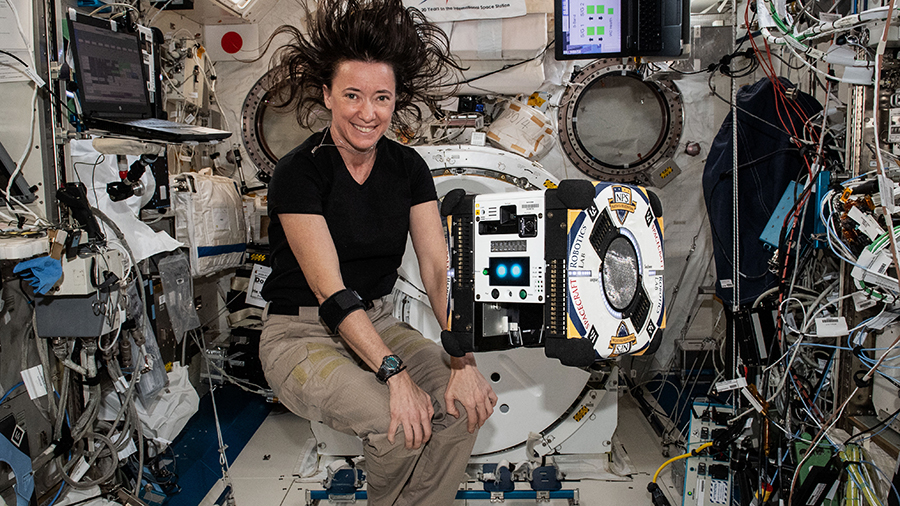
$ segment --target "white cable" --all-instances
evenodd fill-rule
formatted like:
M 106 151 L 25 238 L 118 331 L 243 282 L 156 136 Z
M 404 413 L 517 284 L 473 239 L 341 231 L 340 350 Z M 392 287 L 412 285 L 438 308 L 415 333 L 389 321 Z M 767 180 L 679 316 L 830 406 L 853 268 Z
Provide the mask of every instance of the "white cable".
M 35 68 L 34 61 L 34 53 L 31 42 L 25 34 L 17 9 L 12 0 L 6 0 L 6 2 L 10 8 L 15 18 L 18 31 L 24 42 L 29 56 L 29 62 L 32 68 Z
M 36 67 L 34 57 L 34 52 L 31 40 L 26 36 L 17 10 L 12 0 L 6 0 L 15 18 L 18 31 L 25 44 L 28 55 L 28 63 L 31 65 L 26 64 L 24 69 L 21 70 L 38 88 L 43 87 L 46 83 L 41 77 L 36 74 L 34 70 Z
M 781 379 L 774 393 L 767 399 L 767 403 L 771 403 L 782 391 L 788 377 L 791 373 L 791 366 L 800 350 L 800 345 L 805 335 L 801 334 L 797 341 L 791 347 L 795 348 L 794 352 L 787 364 Z M 772 365 L 779 364 L 781 360 L 779 360 Z
M 829 426 L 821 431 L 821 435 L 812 442 L 809 448 L 817 448 L 822 439 L 833 426 L 838 422 L 841 417 L 843 412 L 851 399 L 855 396 L 859 389 L 858 385 L 850 394 L 845 401 Z M 800 462 L 796 467 L 791 483 L 790 490 L 793 491 L 799 473 L 806 461 L 817 452 L 808 451 Z
M 820 219 L 826 228 L 826 234 L 829 246 L 833 253 L 842 261 L 869 272 L 873 272 L 869 268 L 859 264 L 847 245 L 843 243 L 834 227 L 834 224 L 830 214 L 827 220 L 824 214 L 824 209 L 826 205 L 831 206 L 832 191 L 829 191 L 820 203 L 819 215 Z M 842 253 L 834 250 L 835 244 L 832 240 L 837 241 L 837 246 L 841 247 Z
M 799 224 L 796 230 L 800 231 L 799 236 L 796 241 L 796 251 L 794 255 L 795 262 L 791 279 L 788 291 L 788 296 L 791 297 L 796 283 L 797 276 L 800 270 L 799 268 L 801 253 L 801 244 L 802 232 L 805 226 L 807 215 L 807 207 L 809 204 L 809 196 L 807 196 L 797 212 L 800 214 L 800 219 Z M 819 169 L 812 176 L 808 184 L 812 185 L 819 172 Z M 820 160 L 821 152 L 821 141 L 816 160 Z M 788 252 L 791 246 L 788 243 Z M 796 222 L 796 217 L 792 221 Z M 825 119 L 823 115 L 823 124 Z M 821 140 L 823 136 L 819 136 Z
M 116 320 L 115 326 L 117 330 L 113 339 L 107 347 L 105 348 L 98 343 L 98 347 L 101 351 L 105 353 L 109 353 L 116 345 L 121 334 L 122 327 L 124 323 L 121 318 L 121 314 L 125 310 L 120 308 L 115 314 Z M 118 307 L 118 303 L 114 306 Z
M 803 313 L 803 321 L 806 321 L 807 315 L 806 309 L 802 302 L 797 297 L 787 297 L 779 305 L 779 313 L 781 316 L 782 324 L 791 332 L 798 334 L 803 333 L 800 329 L 792 327 L 787 320 L 787 313 L 783 306 L 792 301 L 796 301 L 800 306 L 800 308 Z M 778 288 L 776 287 L 771 290 L 778 290 Z
M 128 8 L 137 12 L 140 12 L 133 5 L 124 3 L 116 2 L 110 2 L 112 3 L 107 3 L 97 8 L 89 13 L 88 16 L 93 16 L 102 10 L 114 6 L 119 6 Z
M 13 184 L 20 173 L 24 163 L 31 151 L 31 145 L 33 138 L 36 116 L 36 106 L 38 90 L 42 84 L 32 78 L 34 89 L 31 102 L 31 111 L 29 137 L 22 155 L 18 160 L 16 168 L 11 175 L 4 193 L 6 201 L 7 207 L 11 212 L 16 213 L 12 207 L 11 200 L 22 206 L 25 212 L 33 216 L 38 224 L 44 219 L 28 209 L 24 204 L 13 197 L 11 191 Z M 7 4 L 10 8 L 16 21 L 18 31 L 27 49 L 31 69 L 35 68 L 34 53 L 31 42 L 24 32 L 20 17 L 16 8 L 12 0 L 5 0 Z
M 221 114 L 225 129 L 226 130 L 230 130 L 230 125 L 228 121 L 226 112 L 219 99 L 215 88 L 207 75 L 206 71 L 203 67 L 203 61 L 206 61 L 210 68 L 214 69 L 214 66 L 210 64 L 208 59 L 198 60 L 196 53 L 193 58 L 196 65 L 201 68 L 200 72 L 214 99 L 218 109 Z
M 171 79 L 167 73 L 162 74 L 167 83 L 171 87 L 173 92 L 181 96 L 182 100 L 188 98 L 178 89 L 185 83 L 177 83 Z
M 879 6 L 867 10 L 857 14 L 844 16 L 832 22 L 824 22 L 813 26 L 797 34 L 798 37 L 806 37 L 806 38 L 830 35 L 837 32 L 850 30 L 864 24 L 877 20 L 882 20 L 888 18 L 888 6 Z
M 159 9 L 150 20 L 147 24 L 146 26 L 152 26 L 155 20 L 164 10 L 166 8 L 171 4 L 173 0 L 167 0 L 167 2 L 161 7 Z
M 698 14 L 704 15 L 702 14 L 708 14 L 710 10 L 711 10 L 715 7 L 718 12 L 722 12 L 723 7 L 727 4 L 728 0 L 724 0 L 721 2 L 713 2 L 702 11 Z
M 3 218 L 5 221 L 13 223 L 17 223 L 17 220 L 9 215 L 1 211 L 0 212 L 0 218 Z M 19 230 L 17 229 L 10 229 L 13 230 Z M 8 229 L 2 229 L 5 231 Z
M 782 39 L 787 42 L 783 45 L 786 47 L 792 52 L 803 65 L 826 78 L 827 80 L 839 82 L 846 84 L 859 84 L 857 83 L 849 82 L 835 76 L 833 76 L 819 69 L 815 66 L 811 64 L 794 49 L 793 44 L 794 43 L 800 44 L 790 37 L 786 37 Z M 813 55 L 814 59 L 821 60 L 824 55 L 824 52 L 820 58 Z
M 35 218 L 38 223 L 44 219 L 23 205 L 21 201 L 12 196 L 12 187 L 16 179 L 22 171 L 24 164 L 32 150 L 31 145 L 33 141 L 35 121 L 36 119 L 36 105 L 38 92 L 38 88 L 36 85 L 32 95 L 31 106 L 30 127 L 28 128 L 29 136 L 22 154 L 16 164 L 16 168 L 10 176 L 5 192 L 6 206 L 9 211 L 15 214 L 17 212 L 13 209 L 11 200 L 22 206 L 24 212 Z
M 33 140 L 33 134 L 36 116 L 36 103 L 38 91 L 37 86 L 33 91 L 31 103 L 31 112 L 29 124 L 29 136 L 22 154 L 16 162 L 16 167 L 7 184 L 6 191 L 6 195 L 11 195 L 11 189 L 16 178 L 22 170 L 24 163 L 31 151 L 31 144 Z
M 167 33 L 166 36 L 167 39 L 174 39 L 180 32 L 184 32 L 189 36 L 184 40 L 196 40 L 194 34 L 185 28 L 178 28 L 173 32 Z
M 857 14 L 843 16 L 834 21 L 821 22 L 808 28 L 801 32 L 797 32 L 793 34 L 786 34 L 782 37 L 773 36 L 770 32 L 767 36 L 767 40 L 770 37 L 769 41 L 777 44 L 786 44 L 785 39 L 793 39 L 799 43 L 797 39 L 816 38 L 816 39 L 832 35 L 836 33 L 850 30 L 873 21 L 882 20 L 887 18 L 888 6 L 878 6 Z M 765 1 L 757 1 L 758 10 L 763 8 L 767 14 L 775 16 L 765 6 Z M 768 33 L 768 29 L 764 27 L 763 30 Z
M 853 295 L 852 293 L 837 298 L 819 307 L 809 314 L 803 308 L 804 314 L 804 318 L 802 328 L 799 333 L 799 337 L 791 346 L 794 350 L 784 369 L 784 372 L 775 391 L 767 398 L 767 402 L 771 403 L 782 391 L 787 379 L 790 374 L 791 366 L 796 359 L 800 349 L 800 345 L 806 336 L 815 337 L 817 336 L 807 333 L 810 325 L 815 321 L 814 316 L 830 306 Z M 812 304 L 813 308 L 830 293 L 835 289 L 838 281 L 835 281 L 824 290 L 820 295 Z M 789 348 L 779 359 L 773 362 L 771 366 L 767 367 L 764 371 L 768 371 L 779 365 L 791 350 Z M 792 299 L 786 299 L 783 304 Z M 787 326 L 786 320 L 784 323 Z
M 838 302 L 846 299 L 852 297 L 855 293 L 849 293 L 842 296 L 838 297 L 824 305 L 812 313 L 810 313 L 810 317 L 812 317 L 808 321 L 804 321 L 803 332 L 804 335 L 808 335 L 816 337 L 816 335 L 807 333 L 808 328 L 815 322 L 814 316 L 822 311 L 826 308 Z M 834 284 L 830 286 L 834 287 Z
M 214 393 L 216 387 L 213 383 L 211 375 L 209 381 L 210 389 L 209 394 L 211 399 L 218 442 L 220 455 L 219 460 L 222 472 L 222 481 L 233 488 L 233 484 L 229 475 L 229 465 L 226 453 L 227 447 L 224 442 L 217 410 L 217 406 Z M 206 344 L 204 338 L 201 349 L 207 364 L 207 369 L 209 372 L 209 366 L 212 362 L 206 353 Z M 196 343 L 196 336 L 192 335 L 192 336 Z
M 859 389 L 858 385 L 850 394 L 845 401 L 838 412 L 834 415 L 833 420 L 828 427 L 821 431 L 821 435 L 814 441 L 810 447 L 816 447 L 821 440 L 827 433 L 840 419 L 843 412 L 851 399 L 855 396 Z M 868 381 L 876 370 L 881 364 L 887 355 L 897 347 L 900 343 L 900 337 L 898 337 L 892 345 L 882 355 L 879 359 L 867 372 L 863 377 L 863 381 Z M 797 466 L 791 486 L 792 491 L 800 469 L 806 461 L 814 452 L 808 452 Z

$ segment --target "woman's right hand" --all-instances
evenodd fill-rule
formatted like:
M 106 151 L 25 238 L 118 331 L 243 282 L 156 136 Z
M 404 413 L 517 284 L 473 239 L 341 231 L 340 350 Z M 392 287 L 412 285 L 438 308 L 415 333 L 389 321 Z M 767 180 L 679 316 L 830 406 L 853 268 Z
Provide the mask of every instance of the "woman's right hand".
M 418 387 L 405 370 L 386 380 L 389 387 L 391 419 L 388 431 L 388 441 L 393 444 L 398 427 L 402 425 L 404 432 L 406 449 L 417 449 L 431 438 L 432 430 L 432 418 L 434 414 L 434 410 L 430 395 Z

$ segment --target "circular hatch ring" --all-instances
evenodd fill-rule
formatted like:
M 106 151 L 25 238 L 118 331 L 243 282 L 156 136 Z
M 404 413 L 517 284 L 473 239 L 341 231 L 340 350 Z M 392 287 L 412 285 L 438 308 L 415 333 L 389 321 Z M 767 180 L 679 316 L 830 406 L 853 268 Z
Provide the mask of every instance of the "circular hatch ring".
M 667 164 L 671 164 L 682 135 L 684 121 L 682 96 L 673 80 L 662 78 L 644 80 L 634 63 L 624 63 L 619 59 L 602 59 L 576 70 L 562 98 L 558 116 L 560 144 L 567 157 L 583 173 L 596 180 L 661 186 L 668 182 L 667 174 L 654 177 L 655 169 Z M 634 120 L 633 111 L 643 105 L 645 111 L 634 124 L 641 130 L 628 133 L 624 115 Z M 597 114 L 601 110 L 611 113 L 606 132 L 597 125 Z M 645 127 L 658 129 L 651 134 L 644 136 Z M 623 143 L 631 145 L 619 150 L 610 149 Z M 628 97 L 639 101 L 628 104 Z M 583 131 L 579 135 L 579 120 Z
M 277 162 L 281 157 L 300 144 L 314 132 L 323 129 L 327 124 L 324 113 L 316 122 L 313 129 L 302 128 L 298 124 L 293 109 L 280 109 L 271 104 L 273 97 L 272 92 L 275 76 L 274 71 L 269 71 L 256 82 L 245 97 L 241 112 L 241 133 L 243 144 L 250 160 L 260 172 L 271 177 Z

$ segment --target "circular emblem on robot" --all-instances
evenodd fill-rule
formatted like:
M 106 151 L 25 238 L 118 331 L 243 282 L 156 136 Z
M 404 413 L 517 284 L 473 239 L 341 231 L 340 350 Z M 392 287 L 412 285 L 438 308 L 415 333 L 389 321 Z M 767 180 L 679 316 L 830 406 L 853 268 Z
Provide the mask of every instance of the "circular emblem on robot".
M 664 320 L 663 281 L 664 258 L 661 221 L 654 211 L 648 192 L 644 188 L 608 183 L 596 183 L 594 205 L 580 212 L 570 222 L 568 238 L 568 335 L 572 338 L 585 336 L 592 340 L 597 358 L 604 359 L 626 354 L 637 354 L 647 349 Z

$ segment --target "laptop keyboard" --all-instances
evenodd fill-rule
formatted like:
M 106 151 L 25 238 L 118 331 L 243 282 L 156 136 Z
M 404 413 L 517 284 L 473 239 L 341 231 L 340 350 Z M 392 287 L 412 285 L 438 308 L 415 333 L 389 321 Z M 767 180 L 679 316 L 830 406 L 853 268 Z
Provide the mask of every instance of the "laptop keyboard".
M 166 120 L 153 118 L 146 118 L 148 119 L 135 120 L 127 122 L 132 126 L 148 128 L 161 129 L 189 130 L 198 131 L 205 131 L 207 127 L 182 123 L 174 122 Z
M 666 0 L 639 0 L 638 5 L 638 50 L 642 52 L 653 52 L 662 50 L 662 34 L 660 29 L 661 21 L 661 2 Z

